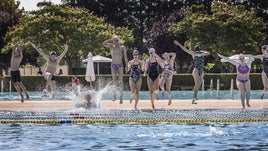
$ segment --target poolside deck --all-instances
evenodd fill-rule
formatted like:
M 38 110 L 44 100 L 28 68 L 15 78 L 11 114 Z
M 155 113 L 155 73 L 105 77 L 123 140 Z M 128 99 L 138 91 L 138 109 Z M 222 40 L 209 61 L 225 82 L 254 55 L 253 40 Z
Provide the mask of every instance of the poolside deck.
M 167 100 L 155 100 L 155 108 L 158 109 L 209 109 L 213 108 L 217 109 L 224 108 L 230 108 L 234 109 L 235 108 L 240 109 L 242 108 L 240 100 L 197 100 L 197 104 L 191 104 L 191 100 L 173 100 L 171 105 L 169 106 Z M 41 110 L 45 111 L 56 110 L 74 110 L 74 102 L 67 100 L 66 101 L 58 100 L 35 101 L 27 100 L 23 103 L 17 100 L 11 101 L 0 101 L 0 110 L 15 110 L 19 111 L 32 110 Z M 100 102 L 101 109 L 114 110 L 134 110 L 134 101 L 130 104 L 129 100 L 124 100 L 124 104 L 119 104 L 119 101 L 104 100 Z M 249 108 L 255 109 L 268 108 L 268 100 L 252 99 L 250 101 L 251 107 Z M 138 104 L 138 109 L 151 109 L 151 105 L 150 100 L 140 100 Z

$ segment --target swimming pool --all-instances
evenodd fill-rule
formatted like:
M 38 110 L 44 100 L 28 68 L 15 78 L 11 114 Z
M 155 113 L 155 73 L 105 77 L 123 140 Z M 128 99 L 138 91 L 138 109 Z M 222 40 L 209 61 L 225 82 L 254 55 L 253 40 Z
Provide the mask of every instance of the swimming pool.
M 230 99 L 231 97 L 231 93 L 232 92 L 224 90 L 226 91 L 220 91 L 218 96 L 217 91 L 200 91 L 198 94 L 198 98 L 201 99 L 217 99 L 219 96 L 219 99 Z M 172 99 L 176 100 L 191 99 L 193 94 L 193 91 L 172 91 Z M 10 92 L 12 93 L 6 92 L 0 92 L 0 101 L 16 100 L 20 100 L 20 95 L 16 92 Z M 56 99 L 59 100 L 70 100 L 71 96 L 70 92 L 67 92 L 61 91 L 56 93 Z M 29 92 L 30 98 L 32 100 L 46 100 L 51 99 L 46 97 L 41 97 L 43 93 L 41 92 Z M 253 90 L 255 91 L 251 91 L 251 99 L 259 99 L 262 91 L 260 90 Z M 113 96 L 112 92 L 110 91 L 105 91 L 107 92 L 103 93 L 102 98 L 104 100 L 112 100 Z M 141 91 L 140 94 L 140 100 L 149 100 L 149 92 L 147 91 Z M 130 91 L 124 91 L 123 96 L 123 100 L 128 100 L 130 95 Z M 235 90 L 233 93 L 234 99 L 240 99 L 240 95 L 239 91 Z M 161 94 L 161 92 L 159 92 L 160 99 L 168 99 L 167 93 L 166 92 L 163 97 Z M 264 99 L 268 99 L 268 94 L 266 94 L 264 98 Z M 120 94 L 116 95 L 119 96 L 119 95 Z
M 67 124 L 59 125 L 37 124 L 0 124 L 0 150 L 11 150 L 15 151 L 28 150 L 94 150 L 169 150 L 267 150 L 268 138 L 268 122 L 251 122 L 251 123 L 244 122 L 240 123 L 157 123 L 145 124 L 129 123 L 97 124 Z

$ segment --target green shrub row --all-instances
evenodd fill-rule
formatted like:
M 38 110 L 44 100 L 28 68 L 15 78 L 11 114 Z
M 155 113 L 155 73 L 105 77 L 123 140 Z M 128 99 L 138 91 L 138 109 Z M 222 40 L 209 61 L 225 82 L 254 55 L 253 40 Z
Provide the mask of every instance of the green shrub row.
M 229 90 L 231 85 L 231 79 L 233 79 L 234 83 L 234 88 L 237 89 L 235 82 L 236 74 L 228 73 L 223 73 L 221 74 L 206 74 L 204 78 L 205 84 L 205 89 L 209 89 L 211 79 L 213 82 L 213 89 L 216 89 L 217 85 L 217 79 L 219 79 L 220 86 L 220 90 Z M 192 75 L 190 74 L 174 74 L 173 77 L 172 90 L 182 90 L 182 88 L 187 88 L 187 90 L 191 90 L 191 89 L 194 85 L 194 81 Z M 41 91 L 44 89 L 46 82 L 43 76 L 22 76 L 22 81 L 28 91 Z M 261 78 L 261 74 L 259 73 L 253 73 L 250 75 L 251 83 L 251 89 L 254 90 L 259 90 L 263 89 L 262 79 Z M 96 81 L 92 83 L 94 88 L 99 88 L 103 87 L 108 84 L 111 80 L 111 75 L 96 75 Z M 71 79 L 75 76 L 56 76 L 57 86 L 60 87 L 65 87 L 68 82 L 71 82 Z M 10 76 L 7 76 L 3 78 L 4 92 L 8 92 L 9 90 L 9 85 L 11 78 Z M 83 75 L 78 75 L 76 76 L 80 79 L 80 83 L 85 87 L 89 87 L 89 83 L 85 80 L 85 76 Z M 124 90 L 129 90 L 129 75 L 124 75 L 123 82 L 124 80 Z M 141 91 L 146 91 L 148 90 L 147 83 L 147 77 L 142 76 L 142 81 L 143 79 Z M 12 83 L 12 91 L 16 91 L 15 90 Z

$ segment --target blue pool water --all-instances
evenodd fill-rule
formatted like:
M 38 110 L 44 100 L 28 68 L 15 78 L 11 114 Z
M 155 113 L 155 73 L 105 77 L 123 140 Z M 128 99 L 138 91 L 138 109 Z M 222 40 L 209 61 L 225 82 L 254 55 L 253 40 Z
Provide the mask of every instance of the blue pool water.
M 230 99 L 231 95 L 230 91 L 220 91 L 218 96 L 216 91 L 200 91 L 198 94 L 198 98 L 201 99 L 217 99 L 219 95 L 219 99 Z M 193 94 L 193 91 L 172 91 L 172 97 L 174 100 L 177 99 L 191 99 Z M 16 92 L 10 92 L 12 93 L 6 92 L 0 92 L 0 101 L 16 100 L 20 100 L 20 95 Z M 30 98 L 32 100 L 49 100 L 49 98 L 45 97 L 41 97 L 43 93 L 41 92 L 29 92 Z M 57 92 L 56 97 L 56 99 L 61 100 L 70 100 L 71 96 L 70 92 L 64 92 L 60 91 L 62 92 Z M 253 90 L 255 91 L 251 91 L 251 99 L 259 99 L 262 91 L 260 90 Z M 108 91 L 103 94 L 102 99 L 105 100 L 112 100 L 113 96 L 112 91 Z M 149 92 L 147 91 L 141 91 L 140 94 L 140 100 L 149 100 Z M 123 99 L 128 100 L 130 95 L 130 91 L 124 91 L 123 95 Z M 240 99 L 240 95 L 239 91 L 235 90 L 233 93 L 234 99 Z M 168 99 L 167 93 L 165 93 L 162 97 L 161 92 L 159 93 L 160 99 Z M 264 99 L 268 99 L 268 94 L 266 94 L 264 98 Z M 119 99 L 119 94 L 117 96 Z
M 36 124 L 0 124 L 0 150 L 11 150 L 15 151 L 30 150 L 85 150 L 159 150 L 243 150 L 268 150 L 268 123 L 264 122 L 256 123 L 252 122 L 250 123 L 164 123 L 146 124 L 126 123 L 104 124 L 68 124 L 58 125 Z

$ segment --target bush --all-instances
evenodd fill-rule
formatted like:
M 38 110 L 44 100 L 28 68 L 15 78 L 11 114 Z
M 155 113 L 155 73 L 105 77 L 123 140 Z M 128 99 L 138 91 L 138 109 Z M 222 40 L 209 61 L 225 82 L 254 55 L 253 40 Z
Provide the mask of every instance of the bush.
M 213 88 L 216 89 L 217 83 L 217 79 L 219 79 L 220 83 L 220 90 L 229 90 L 231 85 L 231 79 L 235 80 L 234 81 L 234 88 L 237 89 L 235 82 L 236 77 L 236 73 L 224 73 L 220 74 L 206 74 L 204 77 L 205 85 L 205 89 L 208 89 L 210 84 L 211 78 L 213 81 Z M 28 91 L 42 91 L 45 87 L 46 81 L 43 76 L 22 76 L 22 81 Z M 174 74 L 173 77 L 172 90 L 180 90 L 184 87 L 192 88 L 194 86 L 194 82 L 193 78 L 191 74 Z M 263 86 L 261 77 L 261 73 L 251 73 L 250 77 L 251 81 L 251 89 L 254 90 L 259 90 L 263 89 Z M 111 75 L 96 75 L 96 81 L 93 82 L 93 87 L 96 88 L 103 87 L 107 84 L 112 80 Z M 71 75 L 69 76 L 55 76 L 55 78 L 57 82 L 57 86 L 59 87 L 63 87 L 69 82 L 71 82 L 71 79 L 75 76 Z M 11 79 L 10 75 L 3 78 L 4 86 L 4 91 L 7 92 L 9 91 L 9 82 Z M 130 90 L 129 85 L 129 75 L 124 75 L 123 79 L 124 83 L 124 90 L 127 90 L 126 91 Z M 76 76 L 80 79 L 80 83 L 84 86 L 89 88 L 89 83 L 85 80 L 85 76 L 83 75 L 78 75 Z M 142 86 L 141 90 L 144 91 L 148 91 L 147 82 L 147 77 L 142 76 Z M 12 91 L 16 91 L 15 90 L 12 83 Z

